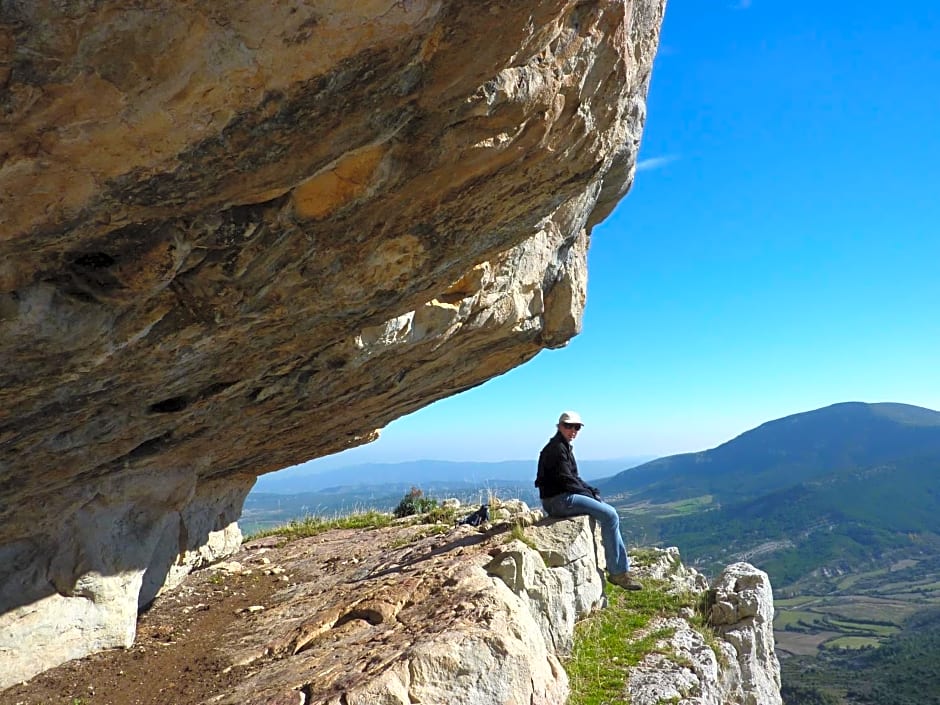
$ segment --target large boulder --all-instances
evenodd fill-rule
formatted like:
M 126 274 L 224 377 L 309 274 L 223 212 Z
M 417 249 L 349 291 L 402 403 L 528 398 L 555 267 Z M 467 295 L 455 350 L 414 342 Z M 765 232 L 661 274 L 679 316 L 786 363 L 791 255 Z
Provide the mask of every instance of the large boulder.
M 493 560 L 485 567 L 488 573 L 499 578 L 527 607 L 538 625 L 544 640 L 557 654 L 566 655 L 572 650 L 575 622 L 604 603 L 605 576 L 599 566 L 605 565 L 604 550 L 594 523 L 585 517 L 571 519 L 544 519 L 526 529 L 527 543 L 516 539 L 494 555 Z
M 197 564 L 230 552 L 240 542 L 235 521 L 255 476 L 367 442 L 393 419 L 504 372 L 578 333 L 585 296 L 585 261 L 591 227 L 610 212 L 632 181 L 664 0 L 527 1 L 213 2 L 166 0 L 135 6 L 116 0 L 70 3 L 47 0 L 11 0 L 0 11 L 0 561 L 0 654 L 6 683 L 80 654 L 133 641 L 135 611 Z

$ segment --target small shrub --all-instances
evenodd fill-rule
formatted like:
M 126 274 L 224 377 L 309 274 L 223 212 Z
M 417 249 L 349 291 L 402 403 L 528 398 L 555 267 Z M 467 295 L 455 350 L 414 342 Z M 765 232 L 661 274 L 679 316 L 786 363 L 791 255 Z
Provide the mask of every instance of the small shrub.
M 456 508 L 452 507 L 435 506 L 428 511 L 423 523 L 453 524 L 456 517 Z
M 507 543 L 513 540 L 518 540 L 530 548 L 537 550 L 536 545 L 532 539 L 526 536 L 523 524 L 519 521 L 514 521 L 506 538 Z
M 416 487 L 412 487 L 410 491 L 403 497 L 393 512 L 395 517 L 400 518 L 428 512 L 437 506 L 437 501 L 431 498 L 425 497 L 423 491 Z

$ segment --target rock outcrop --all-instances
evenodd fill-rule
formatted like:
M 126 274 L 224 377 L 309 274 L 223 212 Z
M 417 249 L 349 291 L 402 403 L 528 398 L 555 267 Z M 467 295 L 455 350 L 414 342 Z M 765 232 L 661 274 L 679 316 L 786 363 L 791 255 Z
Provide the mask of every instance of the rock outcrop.
M 669 634 L 657 644 L 657 651 L 648 655 L 630 674 L 626 689 L 632 705 L 656 705 L 665 701 L 685 705 L 781 705 L 780 670 L 775 651 L 773 632 L 773 595 L 767 574 L 746 563 L 734 563 L 721 573 L 707 592 L 704 577 L 683 567 L 676 549 L 671 548 L 652 564 L 655 573 L 668 578 L 677 589 L 692 589 L 700 591 L 708 604 L 707 622 L 717 638 L 709 642 L 700 630 L 693 628 L 688 620 L 678 617 L 666 617 L 654 621 L 647 631 L 663 630 Z
M 135 611 L 197 564 L 238 546 L 236 519 L 255 476 L 367 442 L 390 420 L 498 375 L 577 334 L 585 298 L 585 258 L 591 227 L 608 214 L 631 185 L 664 0 L 525 1 L 219 2 L 160 0 L 142 5 L 107 0 L 91 3 L 13 0 L 0 9 L 0 622 L 0 658 L 9 682 L 52 664 L 35 656 L 55 641 L 64 659 L 133 641 Z
M 162 701 L 209 703 L 224 705 L 354 705 L 432 703 L 562 705 L 571 691 L 564 663 L 571 650 L 575 623 L 605 607 L 611 586 L 605 585 L 601 568 L 604 560 L 599 531 L 587 517 L 549 520 L 517 503 L 512 521 L 477 528 L 401 524 L 378 530 L 339 530 L 287 543 L 275 537 L 250 542 L 229 560 L 188 576 L 179 588 L 163 593 L 142 619 L 142 633 L 160 641 L 146 641 L 131 652 L 115 650 L 111 691 L 101 670 L 68 671 L 75 661 L 0 694 L 0 704 L 45 702 L 47 693 L 69 696 L 69 683 L 96 686 L 94 702 L 122 703 L 141 690 L 167 687 Z M 761 573 L 743 563 L 731 567 L 708 592 L 703 576 L 682 566 L 677 550 L 650 551 L 634 562 L 637 575 L 652 588 L 714 598 L 713 621 L 721 622 L 716 634 L 693 624 L 691 610 L 652 623 L 648 629 L 670 628 L 671 635 L 633 671 L 624 687 L 634 704 L 668 701 L 702 704 L 779 705 L 778 670 L 773 655 L 773 634 L 763 628 L 770 588 Z M 186 620 L 215 613 L 230 616 L 222 631 L 207 634 L 205 624 Z M 186 675 L 198 655 L 216 671 L 189 681 Z M 191 660 L 181 662 L 170 653 L 173 648 L 185 649 Z M 238 594 L 251 595 L 236 609 Z M 624 641 L 643 636 L 624 633 Z
M 768 575 L 747 563 L 739 562 L 727 567 L 719 576 L 715 583 L 708 621 L 730 648 L 723 648 L 727 656 L 728 692 L 730 697 L 725 700 L 745 705 L 779 705 L 781 684 L 779 665 L 774 648 L 773 629 L 774 606 L 771 587 Z

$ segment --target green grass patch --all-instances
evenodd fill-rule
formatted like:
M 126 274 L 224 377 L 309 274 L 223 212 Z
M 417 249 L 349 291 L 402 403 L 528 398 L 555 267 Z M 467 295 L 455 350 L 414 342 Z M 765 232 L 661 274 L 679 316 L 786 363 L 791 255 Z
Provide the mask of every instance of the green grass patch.
M 875 598 L 853 597 L 846 597 L 844 601 L 834 602 L 826 606 L 826 611 L 829 615 L 851 622 L 880 623 L 902 626 L 903 620 L 918 610 L 918 606 L 913 603 Z
M 246 537 L 246 541 L 269 536 L 282 536 L 289 540 L 294 540 L 318 535 L 334 529 L 373 529 L 385 527 L 391 525 L 394 519 L 391 514 L 371 510 L 338 517 L 327 518 L 315 516 L 309 516 L 299 520 L 293 520 L 282 526 L 265 529 Z
M 571 687 L 570 705 L 625 705 L 625 686 L 630 668 L 655 651 L 657 642 L 671 636 L 671 630 L 663 629 L 640 635 L 655 617 L 676 616 L 681 607 L 691 607 L 701 614 L 698 596 L 686 593 L 666 593 L 665 588 L 669 584 L 663 581 L 643 580 L 644 590 L 632 593 L 611 587 L 608 608 L 600 611 L 579 623 L 575 628 L 574 647 L 566 665 Z M 704 629 L 704 619 L 699 618 L 697 628 Z
M 511 526 L 505 540 L 507 543 L 513 540 L 518 540 L 527 546 L 532 549 L 537 550 L 537 547 L 534 541 L 525 534 L 525 528 L 520 521 L 514 521 Z
M 878 576 L 887 575 L 889 571 L 886 567 L 875 570 L 862 572 L 849 575 L 839 581 L 836 586 L 839 591 L 844 591 L 849 589 L 860 581 L 870 579 Z
M 842 649 L 847 649 L 856 650 L 866 648 L 876 648 L 880 646 L 880 642 L 877 638 L 860 636 L 844 636 L 829 640 L 820 645 L 823 650 Z
M 442 524 L 453 525 L 455 521 L 457 510 L 453 507 L 436 506 L 427 512 L 421 519 L 421 523 L 428 524 Z
M 830 625 L 838 630 L 844 631 L 861 632 L 869 635 L 879 637 L 886 637 L 900 632 L 900 628 L 894 626 L 886 625 L 835 619 L 828 619 Z
M 851 575 L 839 581 L 836 585 L 836 589 L 840 591 L 844 591 L 848 590 L 854 586 L 858 581 L 862 579 L 862 575 Z
M 392 525 L 396 520 L 392 514 L 371 509 L 339 516 L 325 517 L 312 515 L 277 526 L 262 529 L 245 537 L 245 541 L 270 536 L 283 536 L 289 541 L 318 535 L 334 529 L 361 529 L 365 530 L 382 528 Z M 427 529 L 404 539 L 400 545 L 406 545 L 421 538 L 445 532 L 453 525 L 457 510 L 452 507 L 445 507 L 434 505 L 425 514 L 415 515 L 411 521 L 415 524 L 423 524 L 430 525 Z
M 791 598 L 777 599 L 774 601 L 775 607 L 780 608 L 800 607 L 817 601 L 820 598 L 810 595 L 806 595 Z
M 714 499 L 713 495 L 708 494 L 690 498 L 685 498 L 670 502 L 658 503 L 642 502 L 631 504 L 625 504 L 622 500 L 615 502 L 615 506 L 627 517 L 634 517 L 638 515 L 644 515 L 656 519 L 665 519 L 697 514 L 707 510 L 713 506 Z
M 664 509 L 663 515 L 675 515 L 692 514 L 703 511 L 713 504 L 714 498 L 711 494 L 698 496 L 656 506 Z
M 802 610 L 787 610 L 776 613 L 774 621 L 774 628 L 779 629 L 803 630 L 806 629 L 822 629 L 828 627 L 824 622 L 823 616 L 815 612 Z
M 920 581 L 913 580 L 894 582 L 887 582 L 878 586 L 878 594 L 888 596 L 932 593 L 940 590 L 940 583 L 939 583 L 928 578 Z

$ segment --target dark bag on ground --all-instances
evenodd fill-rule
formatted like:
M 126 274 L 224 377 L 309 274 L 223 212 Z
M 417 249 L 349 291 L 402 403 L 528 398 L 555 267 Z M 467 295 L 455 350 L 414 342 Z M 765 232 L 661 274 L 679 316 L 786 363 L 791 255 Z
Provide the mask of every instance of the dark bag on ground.
M 488 508 L 488 504 L 482 504 L 480 508 L 471 514 L 459 521 L 458 524 L 463 525 L 477 526 L 489 520 Z

